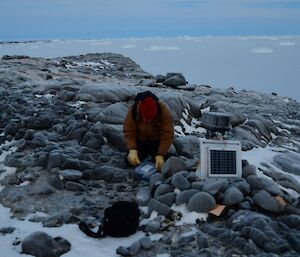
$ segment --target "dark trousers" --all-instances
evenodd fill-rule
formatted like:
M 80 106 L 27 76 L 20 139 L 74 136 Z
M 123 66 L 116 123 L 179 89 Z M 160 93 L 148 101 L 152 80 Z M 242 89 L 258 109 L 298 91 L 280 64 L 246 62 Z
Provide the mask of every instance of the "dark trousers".
M 159 140 L 154 140 L 156 141 L 150 140 L 141 141 L 143 140 L 137 140 L 137 149 L 139 157 L 140 160 L 142 161 L 146 159 L 150 161 L 155 161 L 155 157 L 157 154 L 158 149 L 160 144 Z

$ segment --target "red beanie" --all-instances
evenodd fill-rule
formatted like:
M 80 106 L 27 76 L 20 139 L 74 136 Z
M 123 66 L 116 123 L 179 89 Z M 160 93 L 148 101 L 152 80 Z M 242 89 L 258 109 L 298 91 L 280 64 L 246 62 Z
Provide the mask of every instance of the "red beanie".
M 154 119 L 157 113 L 157 105 L 156 100 L 155 100 L 151 97 L 147 97 L 145 98 L 139 102 L 138 108 L 142 118 L 145 122 L 149 122 Z

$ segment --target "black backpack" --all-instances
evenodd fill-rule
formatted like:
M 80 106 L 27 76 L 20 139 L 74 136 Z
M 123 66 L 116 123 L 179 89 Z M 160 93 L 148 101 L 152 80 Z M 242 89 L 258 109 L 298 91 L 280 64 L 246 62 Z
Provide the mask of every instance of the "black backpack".
M 104 216 L 97 232 L 93 232 L 86 223 L 80 221 L 79 227 L 82 232 L 91 237 L 99 238 L 104 237 L 107 235 L 114 237 L 125 237 L 136 233 L 139 223 L 140 211 L 137 204 L 138 203 L 126 201 L 119 201 L 104 210 Z

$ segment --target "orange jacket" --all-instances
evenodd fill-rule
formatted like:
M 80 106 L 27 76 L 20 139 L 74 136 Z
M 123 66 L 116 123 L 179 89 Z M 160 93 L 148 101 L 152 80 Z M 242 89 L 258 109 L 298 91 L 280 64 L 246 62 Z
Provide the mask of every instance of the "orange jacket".
M 159 140 L 160 143 L 157 155 L 165 155 L 173 141 L 174 129 L 172 117 L 167 107 L 163 102 L 160 101 L 158 102 L 159 110 L 156 117 L 150 123 L 146 123 L 137 115 L 136 120 L 133 116 L 132 106 L 129 108 L 124 124 L 124 131 L 126 143 L 129 150 L 133 149 L 137 149 L 137 139 L 142 140 Z

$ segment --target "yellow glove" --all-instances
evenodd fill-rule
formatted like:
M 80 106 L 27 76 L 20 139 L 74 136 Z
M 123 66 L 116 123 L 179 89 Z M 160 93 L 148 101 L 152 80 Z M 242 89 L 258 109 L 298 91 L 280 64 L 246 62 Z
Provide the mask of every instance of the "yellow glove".
M 156 168 L 159 172 L 160 171 L 162 166 L 163 166 L 164 162 L 164 157 L 162 155 L 158 155 L 155 157 L 156 163 Z
M 136 166 L 139 164 L 140 164 L 140 160 L 139 159 L 137 150 L 131 149 L 129 152 L 129 153 L 127 157 L 128 161 L 131 165 Z

